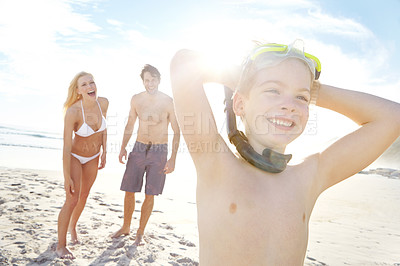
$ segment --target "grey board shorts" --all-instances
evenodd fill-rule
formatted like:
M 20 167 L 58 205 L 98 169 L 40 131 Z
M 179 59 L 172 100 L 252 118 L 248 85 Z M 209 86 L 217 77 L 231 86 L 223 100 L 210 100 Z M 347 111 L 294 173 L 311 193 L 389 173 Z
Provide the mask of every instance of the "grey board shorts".
M 136 142 L 132 150 L 129 154 L 125 172 L 123 178 L 120 189 L 127 192 L 140 192 L 142 188 L 144 173 L 146 173 L 146 179 L 145 194 L 150 195 L 158 195 L 162 193 L 164 187 L 166 174 L 164 172 L 164 168 L 167 161 L 168 148 L 168 144 L 145 144 L 140 142 Z

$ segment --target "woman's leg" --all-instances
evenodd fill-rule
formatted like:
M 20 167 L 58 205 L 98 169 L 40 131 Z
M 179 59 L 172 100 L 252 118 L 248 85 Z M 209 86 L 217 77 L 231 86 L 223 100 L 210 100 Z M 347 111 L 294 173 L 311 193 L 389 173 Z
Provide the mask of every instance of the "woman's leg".
M 66 247 L 66 238 L 68 227 L 72 213 L 74 209 L 77 204 L 80 192 L 80 184 L 82 169 L 80 162 L 75 158 L 71 156 L 71 165 L 70 174 L 72 179 L 74 183 L 74 191 L 75 191 L 72 195 L 66 194 L 66 199 L 64 204 L 60 211 L 58 218 L 58 243 L 56 251 L 59 257 L 72 259 L 74 258 L 72 254 Z
M 79 218 L 85 206 L 90 190 L 96 179 L 98 170 L 98 166 L 99 156 L 83 165 L 82 166 L 82 174 L 80 190 L 79 199 L 73 212 L 71 218 L 69 225 L 69 231 L 71 235 L 71 243 L 79 243 L 78 238 L 76 230 L 76 226 Z

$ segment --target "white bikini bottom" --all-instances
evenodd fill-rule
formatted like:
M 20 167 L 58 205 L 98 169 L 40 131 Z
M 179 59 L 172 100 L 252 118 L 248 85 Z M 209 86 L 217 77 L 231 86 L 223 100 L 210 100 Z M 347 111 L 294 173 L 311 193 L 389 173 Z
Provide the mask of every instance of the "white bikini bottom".
M 70 154 L 80 161 L 81 164 L 85 164 L 90 161 L 96 158 L 100 155 L 100 151 L 99 153 L 95 155 L 90 157 L 86 157 L 80 156 L 76 154 L 72 153 Z

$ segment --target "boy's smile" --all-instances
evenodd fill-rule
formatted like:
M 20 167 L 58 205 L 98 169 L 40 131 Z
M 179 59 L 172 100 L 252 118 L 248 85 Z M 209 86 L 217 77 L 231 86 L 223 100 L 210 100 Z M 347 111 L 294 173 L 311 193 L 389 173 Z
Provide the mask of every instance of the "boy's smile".
M 311 74 L 308 68 L 304 63 L 297 59 L 289 58 L 275 66 L 266 68 L 258 72 L 255 76 L 254 81 L 254 85 L 249 91 L 247 96 L 243 95 L 239 96 L 239 114 L 244 121 L 246 131 L 246 135 L 249 139 L 250 144 L 254 147 L 256 151 L 260 152 L 267 147 L 282 152 L 285 150 L 286 146 L 302 133 L 306 125 L 308 118 L 311 78 Z
M 268 121 L 274 125 L 277 129 L 284 130 L 290 130 L 295 126 L 295 122 L 293 120 L 284 118 L 274 117 L 272 118 L 267 118 Z

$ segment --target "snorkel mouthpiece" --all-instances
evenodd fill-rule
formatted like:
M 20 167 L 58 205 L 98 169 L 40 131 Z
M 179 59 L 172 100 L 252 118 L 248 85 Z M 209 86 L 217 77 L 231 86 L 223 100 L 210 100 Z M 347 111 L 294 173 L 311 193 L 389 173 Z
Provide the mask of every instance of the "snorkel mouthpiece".
M 225 108 L 227 119 L 227 125 L 228 137 L 231 143 L 234 144 L 239 154 L 248 162 L 254 166 L 258 168 L 267 172 L 274 173 L 279 173 L 285 170 L 287 164 L 293 156 L 291 154 L 287 155 L 282 154 L 274 151 L 270 149 L 264 149 L 262 156 L 254 150 L 252 146 L 248 142 L 248 140 L 244 133 L 238 130 L 236 124 L 236 117 L 233 111 L 232 104 L 232 96 L 233 94 L 231 89 L 225 86 L 224 88 L 225 92 Z
M 277 169 L 283 169 L 280 171 L 283 171 L 286 167 L 287 163 L 289 162 L 292 157 L 292 155 L 291 154 L 287 154 L 287 155 L 279 153 L 267 148 L 268 149 L 264 149 L 262 155 L 263 157 L 268 159 Z

